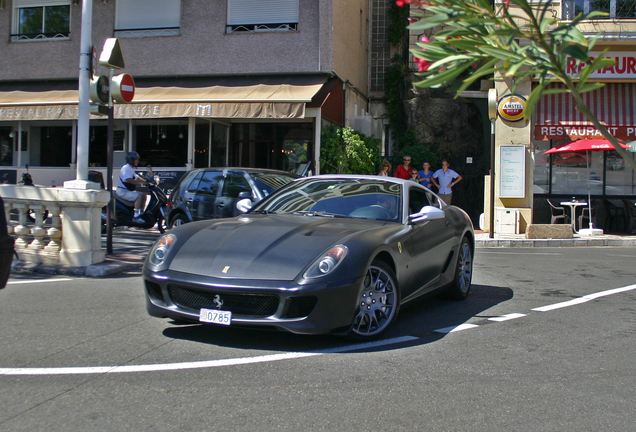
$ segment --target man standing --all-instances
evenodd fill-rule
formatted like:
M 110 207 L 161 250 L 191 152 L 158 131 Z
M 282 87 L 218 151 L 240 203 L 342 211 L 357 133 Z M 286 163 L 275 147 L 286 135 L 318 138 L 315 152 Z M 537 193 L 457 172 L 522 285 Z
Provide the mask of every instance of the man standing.
M 141 185 L 147 183 L 144 179 L 137 175 L 134 170 L 137 166 L 140 158 L 138 152 L 131 152 L 127 154 L 126 159 L 127 164 L 123 166 L 120 172 L 117 188 L 115 192 L 117 196 L 123 198 L 124 200 L 134 202 L 134 209 L 133 222 L 136 223 L 143 224 L 146 222 L 140 217 L 145 207 L 146 195 L 135 190 L 137 185 Z
M 447 205 L 451 205 L 452 195 L 452 187 L 462 180 L 462 176 L 453 170 L 449 169 L 449 165 L 448 161 L 444 159 L 442 162 L 442 168 L 436 171 L 431 179 L 439 191 L 438 195 Z
M 411 169 L 410 165 L 411 161 L 411 157 L 407 155 L 405 155 L 403 161 L 404 159 L 404 164 L 400 165 L 396 168 L 394 176 L 397 178 L 408 180 L 411 178 Z

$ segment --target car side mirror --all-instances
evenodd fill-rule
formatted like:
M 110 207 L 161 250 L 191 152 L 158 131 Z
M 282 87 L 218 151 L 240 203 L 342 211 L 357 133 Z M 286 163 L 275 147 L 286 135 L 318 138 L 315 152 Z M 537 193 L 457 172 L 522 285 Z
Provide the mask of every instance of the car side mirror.
M 250 192 L 242 191 L 244 192 L 239 192 L 238 198 L 241 200 L 244 199 L 252 199 L 252 195 Z
M 253 204 L 251 200 L 252 199 L 246 198 L 239 200 L 236 205 L 237 210 L 241 213 L 245 213 L 249 211 L 251 208 Z M 241 192 L 241 194 L 244 193 L 248 193 L 246 192 Z
M 417 213 L 409 215 L 409 219 L 411 223 L 416 223 L 424 221 L 437 220 L 446 218 L 444 211 L 435 207 L 431 206 L 425 206 Z

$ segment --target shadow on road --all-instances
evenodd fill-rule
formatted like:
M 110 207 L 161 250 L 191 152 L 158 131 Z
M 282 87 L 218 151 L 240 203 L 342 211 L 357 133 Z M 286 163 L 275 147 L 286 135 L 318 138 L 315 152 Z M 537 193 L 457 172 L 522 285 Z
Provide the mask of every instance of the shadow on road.
M 469 297 L 463 301 L 452 301 L 444 299 L 440 294 L 415 301 L 402 308 L 397 319 L 378 341 L 406 336 L 418 338 L 405 342 L 368 349 L 363 351 L 391 350 L 408 345 L 419 345 L 433 342 L 442 338 L 447 334 L 436 332 L 436 330 L 481 320 L 488 316 L 483 313 L 496 305 L 513 298 L 513 292 L 510 288 L 481 285 L 473 285 Z M 170 322 L 175 325 L 166 329 L 162 332 L 166 337 L 206 344 L 242 349 L 291 352 L 328 350 L 357 344 L 339 337 L 328 335 L 310 336 L 293 334 L 281 331 L 267 331 L 244 328 L 197 324 L 181 324 Z

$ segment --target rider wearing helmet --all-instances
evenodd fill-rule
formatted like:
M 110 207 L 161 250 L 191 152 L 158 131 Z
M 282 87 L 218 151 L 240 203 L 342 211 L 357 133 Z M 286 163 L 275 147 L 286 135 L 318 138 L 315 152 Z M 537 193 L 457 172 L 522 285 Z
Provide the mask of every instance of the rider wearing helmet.
M 145 207 L 146 195 L 135 190 L 137 185 L 141 185 L 147 182 L 133 171 L 138 165 L 140 157 L 137 152 L 129 152 L 126 156 L 126 165 L 124 165 L 120 171 L 118 183 L 116 191 L 116 195 L 128 201 L 134 202 L 134 213 L 133 222 L 143 224 L 145 221 L 140 217 Z

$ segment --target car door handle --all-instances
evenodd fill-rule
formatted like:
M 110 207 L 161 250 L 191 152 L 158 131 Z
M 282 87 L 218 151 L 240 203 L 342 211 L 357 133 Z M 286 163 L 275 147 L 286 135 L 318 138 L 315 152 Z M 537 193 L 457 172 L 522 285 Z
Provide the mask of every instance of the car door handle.
M 225 205 L 224 203 L 221 203 L 217 205 L 218 208 L 222 208 L 226 206 Z
M 188 199 L 185 201 L 189 204 L 193 202 L 193 199 Z

